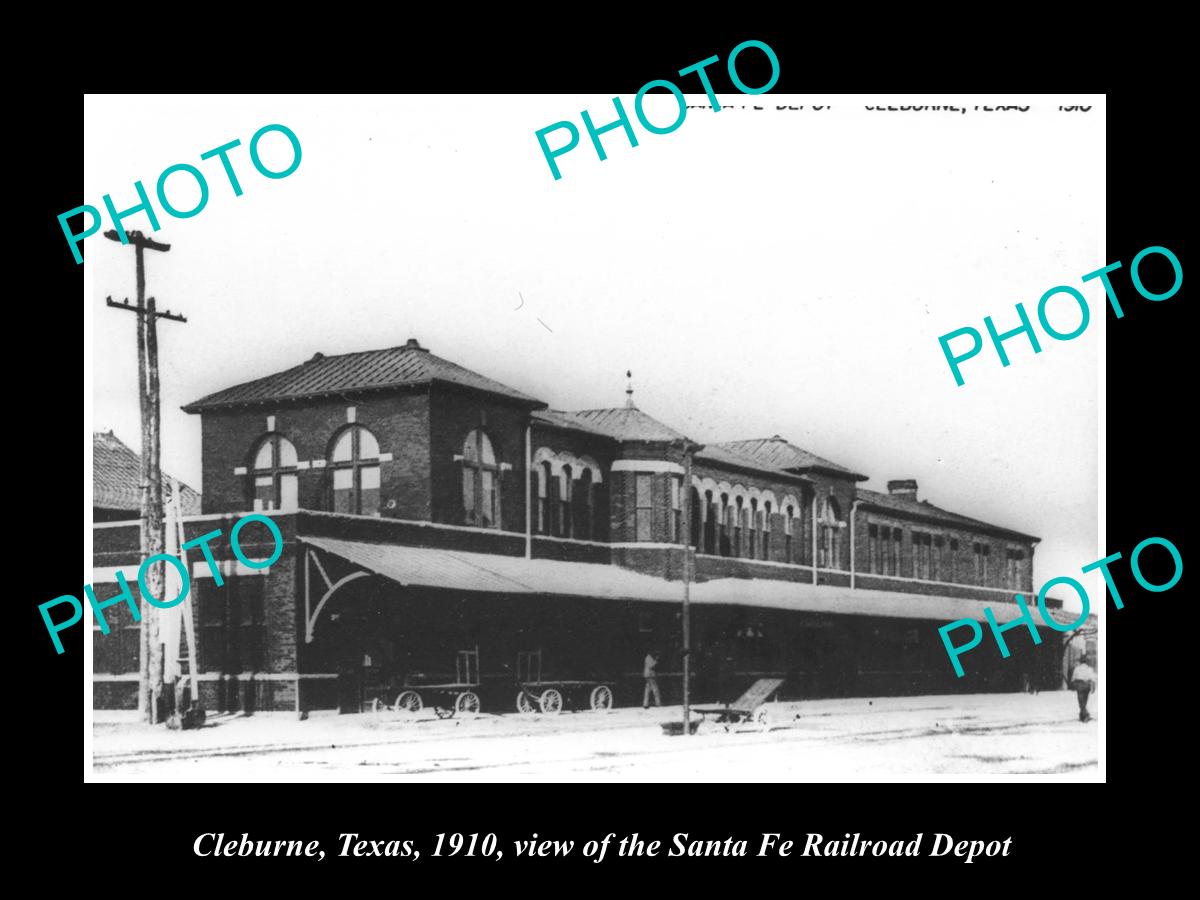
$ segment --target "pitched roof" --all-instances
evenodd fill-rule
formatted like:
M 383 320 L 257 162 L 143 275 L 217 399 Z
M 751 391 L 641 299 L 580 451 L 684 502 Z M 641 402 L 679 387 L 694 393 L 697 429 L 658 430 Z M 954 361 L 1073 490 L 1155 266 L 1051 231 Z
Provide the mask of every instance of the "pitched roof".
M 93 432 L 93 506 L 106 509 L 128 510 L 132 512 L 141 511 L 141 486 L 140 457 L 110 432 Z M 180 481 L 180 499 L 182 515 L 192 515 L 200 513 L 200 494 Z M 169 497 L 171 480 L 167 473 L 163 473 L 163 488 L 165 497 Z
M 792 481 L 812 481 L 805 476 L 769 465 L 751 456 L 718 444 L 719 445 L 707 445 L 695 455 L 698 460 L 716 463 L 769 474 L 775 476 L 782 476 Z
M 569 412 L 549 409 L 533 411 L 532 416 L 535 423 L 571 430 L 580 431 L 599 436 L 611 438 L 609 434 L 590 426 L 575 418 L 574 414 Z
M 667 442 L 685 439 L 684 435 L 632 406 L 615 408 L 575 411 L 554 411 L 555 424 L 565 427 L 576 427 L 622 441 L 640 441 Z
M 533 406 L 544 406 L 543 402 L 433 354 L 412 338 L 403 346 L 331 356 L 318 353 L 301 365 L 211 394 L 183 407 L 184 411 L 192 413 L 208 409 L 253 403 L 317 397 L 366 390 L 377 390 L 441 382 L 518 400 Z
M 847 476 L 859 481 L 867 480 L 867 476 L 852 471 L 840 465 L 820 457 L 790 443 L 778 435 L 768 438 L 723 442 L 717 446 L 754 458 L 761 463 L 781 470 L 816 469 Z
M 985 530 L 991 532 L 998 532 L 1028 541 L 1040 541 L 1040 538 L 984 522 L 941 509 L 926 501 L 918 501 L 910 497 L 894 495 L 858 488 L 856 497 L 865 504 L 903 514 L 920 516 L 929 519 L 974 530 Z

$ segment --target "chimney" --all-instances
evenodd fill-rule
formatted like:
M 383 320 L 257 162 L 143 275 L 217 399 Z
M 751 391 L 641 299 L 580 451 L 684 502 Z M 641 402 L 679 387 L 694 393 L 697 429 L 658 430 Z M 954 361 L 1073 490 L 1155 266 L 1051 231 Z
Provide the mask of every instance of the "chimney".
M 417 339 L 413 338 L 409 338 L 404 346 L 404 349 L 409 350 L 414 350 L 423 351 L 427 348 L 422 347 Z
M 889 495 L 893 496 L 909 498 L 913 500 L 917 500 L 918 485 L 916 480 L 910 479 L 888 481 L 887 486 Z

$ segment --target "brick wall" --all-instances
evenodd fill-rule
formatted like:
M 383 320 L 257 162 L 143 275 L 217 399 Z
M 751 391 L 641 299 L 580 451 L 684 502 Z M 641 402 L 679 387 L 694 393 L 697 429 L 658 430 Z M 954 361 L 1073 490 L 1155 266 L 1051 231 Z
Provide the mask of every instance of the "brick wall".
M 430 422 L 427 392 L 306 400 L 303 404 L 267 405 L 253 409 L 207 411 L 202 414 L 203 513 L 234 512 L 252 509 L 252 474 L 234 475 L 235 468 L 253 466 L 253 455 L 266 433 L 269 415 L 275 417 L 275 431 L 288 439 L 295 447 L 299 461 L 311 465 L 297 474 L 299 508 L 331 509 L 329 468 L 312 466 L 311 462 L 328 461 L 336 435 L 349 424 L 347 408 L 353 406 L 355 422 L 373 432 L 382 453 L 392 453 L 392 460 L 381 463 L 381 516 L 429 520 L 431 507 L 429 468 Z

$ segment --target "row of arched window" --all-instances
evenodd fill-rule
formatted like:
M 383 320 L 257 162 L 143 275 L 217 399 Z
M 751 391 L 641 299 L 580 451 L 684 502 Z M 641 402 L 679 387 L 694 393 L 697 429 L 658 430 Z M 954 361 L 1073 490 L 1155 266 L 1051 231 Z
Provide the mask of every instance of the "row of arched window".
M 692 489 L 691 542 L 699 553 L 767 560 L 777 557 L 788 563 L 810 563 L 810 553 L 803 540 L 805 508 L 793 494 L 777 500 L 773 492 L 696 480 Z M 537 534 L 584 540 L 607 539 L 607 499 L 602 468 L 594 459 L 541 447 L 533 457 L 533 528 Z M 334 435 L 325 464 L 330 508 L 337 513 L 380 515 L 381 455 L 377 438 L 363 425 L 351 424 Z M 493 443 L 482 428 L 468 433 L 456 461 L 461 465 L 462 524 L 486 528 L 501 528 L 501 482 L 506 467 L 497 457 Z M 271 432 L 259 440 L 252 455 L 253 508 L 257 511 L 298 509 L 298 473 L 301 467 L 294 445 L 282 434 Z M 818 566 L 825 568 L 840 568 L 843 523 L 837 501 L 829 496 L 820 503 L 818 521 Z M 653 475 L 640 473 L 635 476 L 634 540 L 653 541 Z M 669 542 L 681 542 L 680 478 L 670 478 Z M 781 516 L 782 534 L 773 534 L 775 516 Z M 774 542 L 783 542 L 777 553 Z
M 807 506 L 791 494 L 778 501 L 771 492 L 752 491 L 747 495 L 710 488 L 703 491 L 693 486 L 692 497 L 691 543 L 698 553 L 755 559 L 770 560 L 778 555 L 786 563 L 806 564 L 811 562 L 811 553 L 803 538 Z M 822 568 L 841 568 L 842 536 L 846 524 L 841 518 L 839 506 L 832 496 L 821 501 L 818 518 L 818 566 Z M 782 535 L 774 535 L 773 516 L 782 516 Z M 775 540 L 782 540 L 781 551 L 776 555 L 773 550 Z
M 557 453 L 543 446 L 533 456 L 533 530 L 540 535 L 589 540 L 607 538 L 607 529 L 603 527 L 607 519 L 606 497 L 602 469 L 591 457 L 577 457 L 569 453 Z
M 382 456 L 378 441 L 370 430 L 353 423 L 335 434 L 325 464 L 328 492 L 328 507 L 335 512 L 376 516 L 380 514 Z M 252 479 L 252 503 L 254 511 L 298 509 L 298 476 L 301 466 L 293 443 L 280 433 L 269 433 L 260 439 L 254 450 L 249 474 Z M 500 480 L 502 467 L 497 461 L 491 441 L 482 430 L 476 429 L 467 434 L 461 455 L 463 512 L 463 523 L 485 527 L 500 527 Z

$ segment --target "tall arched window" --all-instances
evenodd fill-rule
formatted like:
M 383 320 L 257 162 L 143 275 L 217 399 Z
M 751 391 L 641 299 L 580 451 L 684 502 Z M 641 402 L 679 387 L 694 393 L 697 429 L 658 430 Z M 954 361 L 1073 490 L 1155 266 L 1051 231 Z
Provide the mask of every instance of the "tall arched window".
M 580 473 L 575 490 L 575 535 L 577 539 L 588 540 L 593 538 L 594 505 L 594 487 L 591 470 L 585 467 Z
M 764 501 L 764 507 L 762 515 L 763 524 L 761 541 L 762 545 L 762 557 L 765 561 L 770 559 L 770 548 L 772 505 L 770 501 Z
M 704 541 L 704 553 L 715 556 L 718 552 L 718 519 L 719 511 L 717 503 L 712 491 L 705 491 L 705 502 Z
M 571 465 L 563 465 L 559 481 L 559 532 L 562 537 L 573 537 L 573 525 L 572 506 L 574 498 L 573 472 Z
M 704 506 L 701 500 L 699 491 L 693 486 L 690 491 L 690 501 L 691 505 L 690 516 L 691 544 L 697 553 L 703 552 L 702 545 L 704 530 Z
M 819 551 L 820 557 L 819 566 L 826 568 L 840 568 L 841 552 L 840 553 L 841 539 L 840 535 L 841 529 L 840 513 L 836 501 L 833 497 L 829 497 L 825 500 L 819 519 Z
M 731 556 L 731 543 L 733 508 L 730 503 L 728 495 L 721 494 L 721 526 L 719 540 L 719 552 L 721 556 Z
M 784 530 L 785 552 L 785 561 L 792 564 L 796 561 L 794 557 L 794 527 L 796 511 L 795 507 L 788 505 L 784 511 Z
M 746 512 L 743 498 L 739 495 L 735 501 L 735 505 L 733 509 L 733 528 L 732 555 L 738 557 L 743 555 L 743 536 Z
M 750 502 L 749 519 L 749 534 L 748 557 L 752 559 L 758 559 L 758 543 L 759 517 L 758 502 L 756 498 L 751 498 Z
M 334 512 L 379 516 L 380 486 L 379 445 L 373 434 L 361 425 L 354 425 L 342 431 L 335 440 L 328 465 L 331 471 Z
M 462 456 L 464 524 L 487 528 L 500 527 L 499 483 L 500 470 L 491 441 L 481 429 L 471 430 L 464 443 Z
M 542 463 L 538 471 L 538 483 L 537 487 L 538 493 L 538 532 L 548 536 L 552 531 L 552 509 L 550 492 L 553 479 L 551 463 L 547 461 Z
M 294 447 L 288 439 L 278 434 L 269 434 L 260 441 L 254 457 L 253 470 L 253 507 L 254 511 L 275 510 L 290 510 L 298 508 L 297 471 L 297 455 Z

